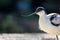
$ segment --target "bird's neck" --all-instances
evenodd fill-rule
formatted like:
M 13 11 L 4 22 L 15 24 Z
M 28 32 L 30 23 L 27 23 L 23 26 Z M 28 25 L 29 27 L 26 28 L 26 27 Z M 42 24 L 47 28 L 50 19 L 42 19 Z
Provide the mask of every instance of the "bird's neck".
M 38 17 L 44 17 L 46 15 L 44 11 L 43 11 L 36 13 L 40 16 Z

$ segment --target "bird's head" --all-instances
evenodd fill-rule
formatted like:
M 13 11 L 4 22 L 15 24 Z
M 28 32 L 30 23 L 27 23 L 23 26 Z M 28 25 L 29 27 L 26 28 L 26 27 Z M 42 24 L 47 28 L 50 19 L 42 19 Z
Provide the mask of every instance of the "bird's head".
M 42 7 L 38 7 L 36 10 L 36 14 L 40 16 L 41 17 L 45 15 L 45 9 Z

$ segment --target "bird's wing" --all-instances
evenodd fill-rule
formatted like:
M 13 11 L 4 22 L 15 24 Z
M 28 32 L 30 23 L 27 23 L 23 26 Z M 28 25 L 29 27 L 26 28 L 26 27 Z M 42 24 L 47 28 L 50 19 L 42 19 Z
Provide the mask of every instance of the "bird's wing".
M 46 16 L 49 20 L 51 17 L 51 16 L 57 14 L 55 13 L 51 13 Z
M 52 26 L 51 22 L 50 21 L 51 16 L 56 14 L 57 13 L 53 13 L 46 15 L 44 19 L 43 18 L 44 22 L 45 25 L 48 25 Z M 46 23 L 47 24 L 45 24 L 45 23 Z

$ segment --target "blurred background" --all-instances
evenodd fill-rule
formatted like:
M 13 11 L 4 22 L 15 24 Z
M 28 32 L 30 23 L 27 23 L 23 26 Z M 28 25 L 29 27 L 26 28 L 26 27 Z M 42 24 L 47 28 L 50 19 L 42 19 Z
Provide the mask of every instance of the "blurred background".
M 39 17 L 39 16 L 35 14 L 29 17 L 24 17 L 20 15 L 28 15 L 34 12 L 35 12 L 36 8 L 41 6 L 45 8 L 46 13 L 48 14 L 52 12 L 55 12 L 60 13 L 60 1 L 58 0 L 0 0 L 0 33 L 43 33 L 41 32 L 46 33 L 40 30 L 39 29 L 38 21 Z

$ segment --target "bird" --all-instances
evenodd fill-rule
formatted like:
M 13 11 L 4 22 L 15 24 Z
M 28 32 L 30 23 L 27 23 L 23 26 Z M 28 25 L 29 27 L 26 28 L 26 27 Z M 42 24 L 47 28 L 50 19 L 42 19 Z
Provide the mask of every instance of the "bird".
M 47 13 L 44 8 L 45 7 L 39 7 L 36 9 L 36 13 L 39 17 L 39 22 L 38 20 L 39 25 L 39 29 L 40 29 L 50 34 L 56 35 L 60 35 L 60 14 L 56 13 L 51 13 L 47 14 Z

